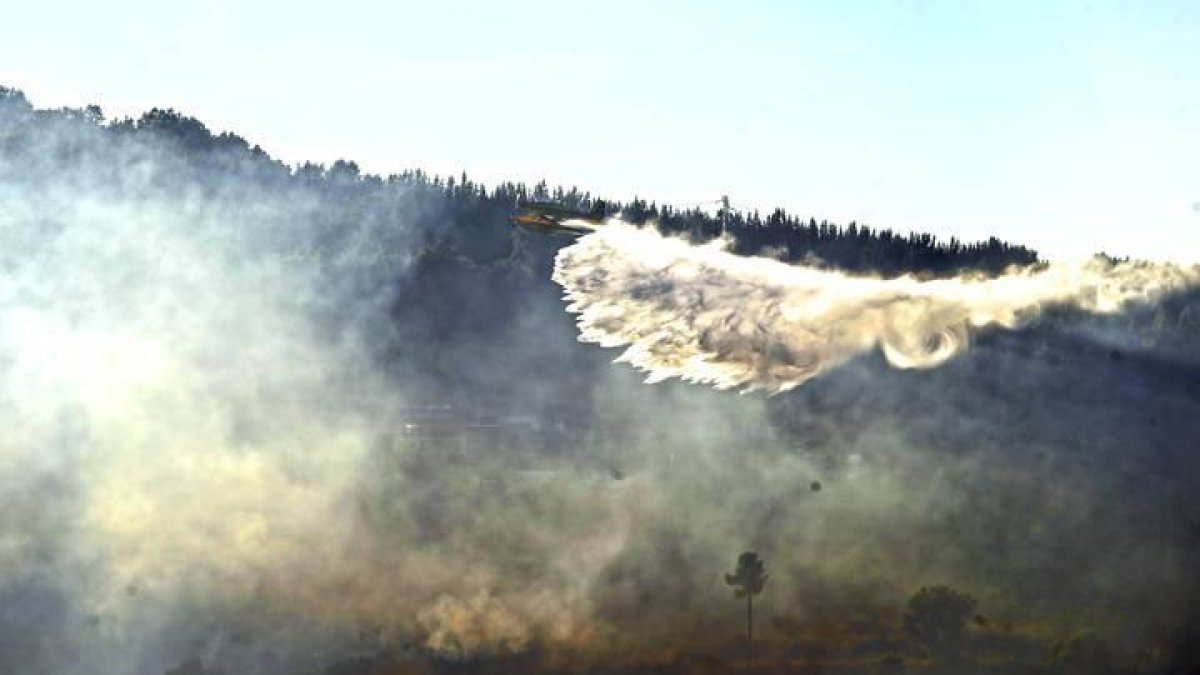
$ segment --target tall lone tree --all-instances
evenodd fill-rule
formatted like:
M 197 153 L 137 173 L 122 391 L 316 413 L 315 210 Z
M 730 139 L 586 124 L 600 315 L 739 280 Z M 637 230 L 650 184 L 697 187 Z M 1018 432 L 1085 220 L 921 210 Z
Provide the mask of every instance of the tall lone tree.
M 735 574 L 725 574 L 725 580 L 728 585 L 735 587 L 735 598 L 747 598 L 747 667 L 751 667 L 753 660 L 753 597 L 762 591 L 769 576 L 765 572 L 764 563 L 756 553 L 747 551 L 739 556 Z

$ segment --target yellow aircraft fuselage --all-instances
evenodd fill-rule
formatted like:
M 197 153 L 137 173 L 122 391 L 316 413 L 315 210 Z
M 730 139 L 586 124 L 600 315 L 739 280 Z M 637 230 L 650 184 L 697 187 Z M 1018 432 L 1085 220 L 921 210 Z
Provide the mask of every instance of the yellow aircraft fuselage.
M 580 212 L 560 205 L 547 203 L 527 203 L 519 206 L 519 212 L 508 219 L 513 225 L 533 232 L 577 236 L 592 232 L 604 219 L 603 203 L 599 203 L 591 212 Z

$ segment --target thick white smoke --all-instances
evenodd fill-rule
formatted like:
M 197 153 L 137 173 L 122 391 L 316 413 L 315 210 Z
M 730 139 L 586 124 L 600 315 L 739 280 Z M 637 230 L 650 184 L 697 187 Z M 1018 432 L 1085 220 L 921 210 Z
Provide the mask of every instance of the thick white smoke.
M 7 431 L 0 445 L 0 485 L 19 504 L 24 484 L 52 481 L 62 489 L 57 499 L 35 500 L 41 510 L 54 503 L 58 515 L 11 523 L 0 534 L 0 584 L 13 584 L 43 556 L 57 588 L 90 623 L 74 640 L 91 654 L 87 661 L 59 665 L 58 672 L 162 672 L 180 660 L 164 637 L 181 615 L 243 605 L 256 594 L 268 605 L 280 596 L 265 589 L 311 569 L 329 568 L 342 556 L 344 541 L 333 533 L 372 435 L 360 420 L 355 391 L 372 391 L 357 349 L 330 347 L 315 319 L 322 290 L 310 264 L 286 259 L 287 249 L 255 254 L 251 240 L 277 220 L 305 217 L 306 209 L 273 199 L 239 199 L 233 186 L 219 185 L 209 200 L 192 200 L 155 187 L 157 152 L 136 149 L 112 159 L 143 163 L 148 178 L 101 186 L 79 185 L 101 172 L 61 174 L 34 185 L 0 184 L 0 231 L 6 242 L 0 254 L 0 421 Z M 260 212 L 231 220 L 222 208 L 257 207 Z M 363 384 L 355 389 L 338 384 L 350 376 Z M 52 556 L 43 551 L 54 538 L 61 539 Z
M 618 359 L 649 373 L 649 383 L 675 377 L 724 389 L 738 387 L 779 392 L 795 387 L 879 345 L 889 362 L 899 368 L 926 368 L 938 365 L 966 349 L 971 330 L 989 326 L 1015 328 L 1049 305 L 1066 305 L 1097 313 L 1115 312 L 1131 301 L 1149 300 L 1200 282 L 1200 268 L 1135 262 L 1113 263 L 1099 258 L 1079 264 L 1058 263 L 1011 270 L 998 278 L 959 277 L 925 281 L 912 276 L 882 279 L 731 254 L 722 240 L 699 246 L 615 220 L 558 253 L 553 279 L 565 288 L 569 311 L 578 314 L 579 340 L 607 347 L 627 347 Z
M 393 285 L 407 281 L 406 265 L 423 241 L 416 214 L 428 205 L 395 187 L 387 219 L 360 215 L 277 166 L 217 153 L 190 158 L 172 141 L 146 132 L 134 137 L 80 121 L 22 131 L 37 116 L 0 100 L 0 296 L 0 601 L 0 672 L 36 675 L 157 675 L 195 657 L 228 673 L 306 673 L 355 654 L 408 645 L 448 657 L 513 653 L 539 643 L 574 644 L 593 636 L 589 585 L 621 550 L 631 528 L 628 501 L 636 501 L 636 481 L 589 481 L 587 471 L 562 470 L 552 484 L 528 490 L 510 464 L 456 466 L 457 441 L 398 439 L 408 394 L 421 385 L 388 379 L 368 343 L 386 341 Z

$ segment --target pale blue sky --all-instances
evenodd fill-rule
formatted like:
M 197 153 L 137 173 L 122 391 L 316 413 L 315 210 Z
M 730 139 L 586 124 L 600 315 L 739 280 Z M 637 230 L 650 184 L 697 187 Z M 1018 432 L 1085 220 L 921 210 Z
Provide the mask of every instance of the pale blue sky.
M 412 167 L 471 176 L 489 183 L 505 179 L 574 184 L 618 199 L 638 195 L 676 204 L 715 199 L 727 192 L 735 202 L 768 211 L 777 204 L 803 215 L 975 239 L 991 234 L 1033 245 L 1052 257 L 1075 257 L 1102 250 L 1160 259 L 1200 261 L 1200 2 L 652 2 L 173 2 L 137 0 L 119 3 L 21 2 L 5 9 L 5 35 L 0 41 L 0 83 L 20 87 L 40 106 L 100 104 L 111 117 L 168 105 L 200 118 L 216 131 L 233 130 L 286 161 L 354 159 L 366 170 L 384 174 Z

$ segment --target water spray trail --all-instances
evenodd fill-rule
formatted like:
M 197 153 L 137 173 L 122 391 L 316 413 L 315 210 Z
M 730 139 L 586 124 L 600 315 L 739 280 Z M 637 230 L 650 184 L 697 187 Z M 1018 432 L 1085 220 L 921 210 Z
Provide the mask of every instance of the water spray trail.
M 647 383 L 675 377 L 716 387 L 777 392 L 789 390 L 878 345 L 893 367 L 926 369 L 943 363 L 967 348 L 971 330 L 991 326 L 1015 329 L 1045 306 L 1062 305 L 1098 313 L 1118 312 L 1127 302 L 1150 300 L 1200 283 L 1200 267 L 1145 263 L 1111 263 L 1100 258 L 1077 264 L 1057 263 L 1012 270 L 995 279 L 969 276 L 923 281 L 910 276 L 882 279 L 731 254 L 722 240 L 698 246 L 615 220 L 558 253 L 553 279 L 564 288 L 569 310 L 577 315 L 580 341 L 627 349 L 616 359 L 648 372 Z

